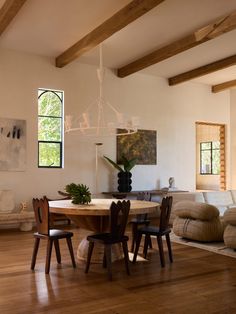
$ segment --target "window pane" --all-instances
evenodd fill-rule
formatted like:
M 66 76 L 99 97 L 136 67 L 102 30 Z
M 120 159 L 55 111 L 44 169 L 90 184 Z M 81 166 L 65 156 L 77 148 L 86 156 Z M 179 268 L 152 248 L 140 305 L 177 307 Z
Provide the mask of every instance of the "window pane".
M 220 147 L 220 142 L 218 141 L 214 141 L 216 142 L 212 142 L 212 148 L 215 149 L 219 149 Z
M 58 96 L 58 91 L 57 93 L 50 91 L 46 91 L 48 92 L 41 93 L 38 102 L 38 113 L 39 115 L 48 116 L 52 116 L 61 117 L 62 114 L 61 109 L 62 98 Z
M 59 167 L 61 166 L 60 161 L 60 155 L 61 147 L 60 143 L 51 143 L 47 142 L 49 143 L 39 143 L 39 166 L 42 167 Z
M 220 174 L 220 150 L 213 150 L 212 153 L 212 173 L 215 174 Z
M 204 143 L 200 143 L 200 149 L 203 150 L 207 149 L 211 149 L 211 142 L 206 142 Z
M 201 173 L 206 174 L 210 174 L 211 172 L 211 151 L 202 151 L 201 154 Z
M 55 118 L 39 117 L 38 120 L 38 140 L 49 141 L 61 141 L 61 118 Z

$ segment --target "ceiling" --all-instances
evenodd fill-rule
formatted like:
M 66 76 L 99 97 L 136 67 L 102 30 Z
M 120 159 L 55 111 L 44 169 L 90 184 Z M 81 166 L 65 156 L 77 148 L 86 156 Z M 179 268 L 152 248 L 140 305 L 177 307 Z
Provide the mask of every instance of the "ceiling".
M 56 57 L 114 14 L 132 0 L 28 0 L 0 37 L 0 47 L 45 56 Z M 166 0 L 104 41 L 104 65 L 111 68 L 117 69 L 143 56 L 199 29 L 219 18 L 236 10 L 236 0 Z M 225 34 L 176 55 L 140 71 L 142 72 L 160 77 L 168 78 L 227 57 L 236 54 L 236 29 Z M 236 79 L 236 65 L 198 78 L 192 81 L 213 85 Z M 91 64 L 98 64 L 98 47 L 95 47 L 73 62 L 81 62 Z M 0 0 L 0 8 L 3 4 L 5 0 Z

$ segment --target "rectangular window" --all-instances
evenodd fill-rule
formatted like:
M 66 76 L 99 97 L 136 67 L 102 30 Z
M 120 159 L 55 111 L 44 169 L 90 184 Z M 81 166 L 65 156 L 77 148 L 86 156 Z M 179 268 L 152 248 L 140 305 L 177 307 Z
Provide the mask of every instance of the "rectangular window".
M 38 92 L 38 167 L 51 168 L 62 168 L 63 160 L 63 103 L 64 95 L 63 91 L 58 91 L 43 89 L 39 89 Z
M 202 174 L 219 175 L 220 171 L 220 144 L 219 140 L 214 142 L 204 142 L 200 143 L 200 174 Z

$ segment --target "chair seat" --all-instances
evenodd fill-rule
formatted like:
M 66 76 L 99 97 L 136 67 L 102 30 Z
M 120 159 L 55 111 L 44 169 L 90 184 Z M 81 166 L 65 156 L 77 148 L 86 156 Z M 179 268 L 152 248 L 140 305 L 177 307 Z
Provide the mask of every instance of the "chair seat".
M 146 219 L 144 219 L 134 218 L 130 220 L 130 223 L 141 224 L 139 225 L 145 224 L 149 224 L 150 222 L 150 220 Z
M 153 226 L 146 226 L 142 227 L 137 231 L 143 234 L 154 235 L 163 235 L 167 234 L 171 232 L 171 230 L 172 229 L 168 228 L 164 230 L 160 231 L 159 227 Z
M 88 241 L 104 243 L 105 244 L 113 244 L 129 240 L 129 237 L 125 235 L 121 238 L 116 239 L 116 238 L 111 237 L 111 234 L 109 233 L 101 233 L 97 234 L 89 235 L 87 238 Z
M 44 235 L 40 233 L 37 232 L 35 233 L 34 234 L 35 237 L 44 238 L 49 238 L 49 237 L 53 239 L 53 238 L 60 239 L 65 238 L 69 238 L 73 236 L 73 233 L 72 232 L 56 229 L 51 229 L 49 230 L 50 234 L 48 235 Z

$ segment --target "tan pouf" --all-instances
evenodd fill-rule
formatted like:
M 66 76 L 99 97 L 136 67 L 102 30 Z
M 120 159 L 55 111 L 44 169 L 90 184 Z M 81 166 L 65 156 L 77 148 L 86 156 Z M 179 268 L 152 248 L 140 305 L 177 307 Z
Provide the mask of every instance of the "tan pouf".
M 224 221 L 227 225 L 224 232 L 224 242 L 227 247 L 231 248 L 236 249 L 236 208 L 231 208 L 226 210 L 223 217 Z
M 216 218 L 210 221 L 206 221 L 193 219 L 189 218 L 184 218 L 176 217 L 173 224 L 173 232 L 178 236 L 189 239 L 203 242 L 222 241 L 223 241 L 223 226 L 219 218 Z
M 220 219 L 219 214 L 219 210 L 214 206 L 209 204 L 191 201 L 183 201 L 176 203 L 173 210 L 176 217 L 173 224 L 173 232 L 178 236 L 193 240 L 204 242 L 223 241 L 223 237 L 224 227 Z

